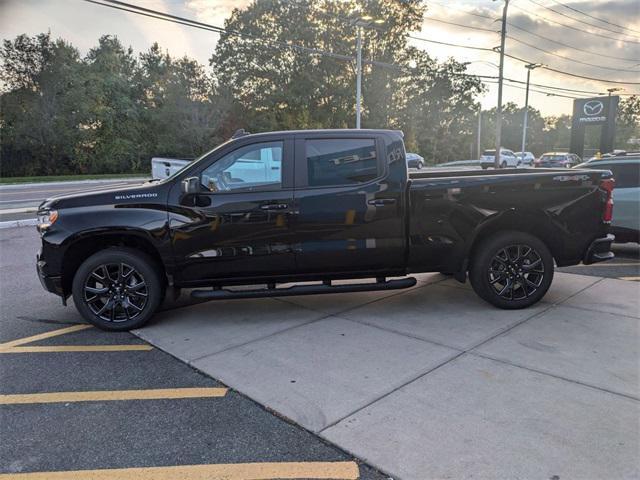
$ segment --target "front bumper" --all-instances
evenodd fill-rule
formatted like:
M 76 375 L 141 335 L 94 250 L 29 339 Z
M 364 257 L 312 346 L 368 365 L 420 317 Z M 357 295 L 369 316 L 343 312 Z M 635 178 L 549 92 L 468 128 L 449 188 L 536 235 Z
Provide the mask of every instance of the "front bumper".
M 38 275 L 40 282 L 45 290 L 55 294 L 62 297 L 64 302 L 66 298 L 64 293 L 61 276 L 50 276 L 45 274 L 46 268 L 46 262 L 42 260 L 39 254 L 36 257 L 36 267 Z
M 615 255 L 611 250 L 611 245 L 615 238 L 613 234 L 607 234 L 606 237 L 595 239 L 590 245 L 583 259 L 583 263 L 586 265 L 608 260 L 613 259 Z

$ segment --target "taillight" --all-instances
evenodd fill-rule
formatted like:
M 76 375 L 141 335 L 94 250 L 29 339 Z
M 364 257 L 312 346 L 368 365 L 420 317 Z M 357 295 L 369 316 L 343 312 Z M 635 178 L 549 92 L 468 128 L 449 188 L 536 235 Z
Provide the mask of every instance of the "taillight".
M 600 189 L 604 192 L 606 196 L 605 205 L 603 212 L 602 219 L 604 223 L 609 223 L 612 221 L 613 209 L 614 202 L 613 201 L 613 192 L 615 184 L 615 180 L 612 178 L 601 180 L 600 185 Z

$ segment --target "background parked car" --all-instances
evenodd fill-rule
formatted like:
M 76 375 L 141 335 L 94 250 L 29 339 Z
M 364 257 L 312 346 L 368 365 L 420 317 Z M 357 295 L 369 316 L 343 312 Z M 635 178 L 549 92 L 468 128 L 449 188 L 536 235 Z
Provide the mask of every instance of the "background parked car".
M 151 171 L 153 179 L 164 179 L 169 177 L 183 168 L 193 160 L 165 158 L 157 157 L 153 157 L 151 161 Z
M 500 153 L 501 165 L 500 163 L 501 168 L 512 167 L 516 167 L 523 162 L 516 157 L 513 151 L 501 147 Z M 485 164 L 487 165 L 495 163 L 495 149 L 490 149 L 484 151 L 480 159 L 483 164 L 483 169 Z
M 535 162 L 535 167 L 556 168 L 570 168 L 582 163 L 581 158 L 575 154 L 564 152 L 549 152 L 544 154 L 537 160 Z
M 414 168 L 421 169 L 423 168 L 425 164 L 424 159 L 423 157 L 415 153 L 406 153 L 406 158 L 408 167 L 410 168 Z
M 521 161 L 522 165 L 525 165 L 532 166 L 535 160 L 535 155 L 531 152 L 516 152 L 515 154 L 517 158 Z
M 616 242 L 640 242 L 640 154 L 632 155 L 618 156 L 596 159 L 580 164 L 574 168 L 604 169 L 612 171 L 615 179 L 615 187 L 613 192 L 614 208 L 613 206 L 612 232 L 616 237 Z

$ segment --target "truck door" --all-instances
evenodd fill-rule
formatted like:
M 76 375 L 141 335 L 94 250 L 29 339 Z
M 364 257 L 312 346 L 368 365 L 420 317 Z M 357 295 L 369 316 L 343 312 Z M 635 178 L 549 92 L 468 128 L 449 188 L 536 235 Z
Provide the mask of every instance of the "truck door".
M 403 229 L 403 192 L 399 185 L 388 182 L 388 165 L 384 151 L 384 142 L 375 136 L 363 134 L 344 134 L 329 138 L 325 135 L 302 134 L 296 135 L 295 156 L 295 203 L 297 212 L 295 225 L 296 243 L 296 262 L 300 273 L 361 272 L 383 271 L 404 267 L 405 240 Z M 406 163 L 401 166 L 406 173 Z
M 222 154 L 207 164 L 197 173 L 201 186 L 201 192 L 195 195 L 186 196 L 180 193 L 175 209 L 170 207 L 170 228 L 179 279 L 184 282 L 200 282 L 212 279 L 249 277 L 292 273 L 296 264 L 292 246 L 293 234 L 291 223 L 293 196 L 293 140 L 282 137 L 270 138 L 266 141 L 241 142 L 240 146 Z M 180 189 L 180 185 L 176 185 L 172 191 L 172 199 Z

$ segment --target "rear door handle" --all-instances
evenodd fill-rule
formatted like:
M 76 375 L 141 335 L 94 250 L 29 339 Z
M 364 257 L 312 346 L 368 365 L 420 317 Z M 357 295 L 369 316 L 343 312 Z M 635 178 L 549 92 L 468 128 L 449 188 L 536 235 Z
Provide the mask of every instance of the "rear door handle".
M 264 204 L 259 207 L 263 210 L 284 210 L 290 207 L 289 206 L 289 205 L 285 203 L 276 203 L 274 204 Z
M 396 199 L 390 198 L 384 198 L 380 199 L 373 199 L 366 202 L 370 205 L 376 206 L 380 206 L 391 205 L 396 203 Z

